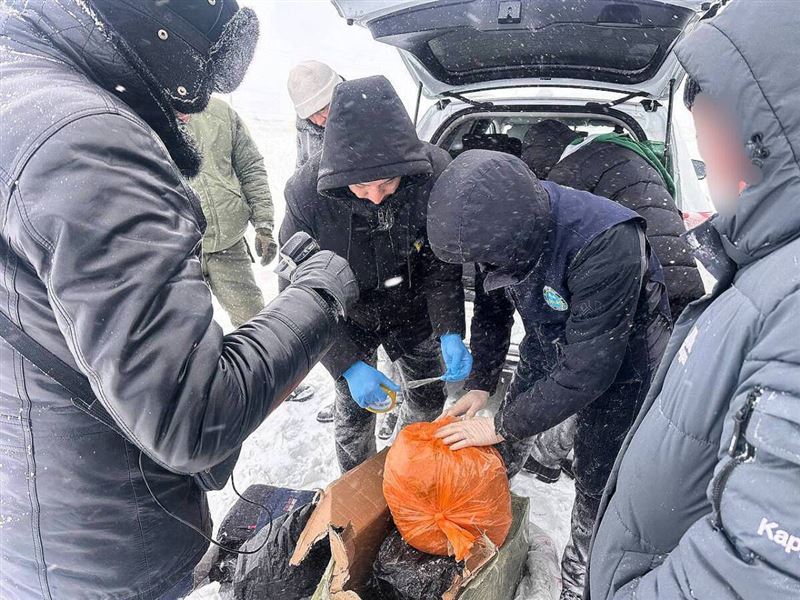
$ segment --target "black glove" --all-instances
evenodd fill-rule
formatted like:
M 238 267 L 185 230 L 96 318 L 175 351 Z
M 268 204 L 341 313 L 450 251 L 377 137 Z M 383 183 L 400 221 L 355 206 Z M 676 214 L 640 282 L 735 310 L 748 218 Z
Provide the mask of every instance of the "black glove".
M 292 271 L 289 277 L 292 285 L 309 288 L 318 292 L 333 300 L 340 315 L 346 317 L 347 313 L 357 302 L 359 295 L 359 291 L 355 276 L 345 259 L 330 251 L 324 250 L 316 253 L 305 260 Z
M 277 254 L 277 245 L 274 240 L 271 233 L 268 229 L 261 228 L 256 229 L 255 244 L 256 253 L 261 259 L 260 263 L 262 266 L 266 266 L 274 260 Z

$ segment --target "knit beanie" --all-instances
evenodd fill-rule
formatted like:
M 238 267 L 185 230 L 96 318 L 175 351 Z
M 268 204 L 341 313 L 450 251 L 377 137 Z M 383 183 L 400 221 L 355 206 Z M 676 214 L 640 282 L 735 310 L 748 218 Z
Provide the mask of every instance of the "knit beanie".
M 294 104 L 297 115 L 302 119 L 307 119 L 315 113 L 329 105 L 332 98 L 334 89 L 343 79 L 327 65 L 319 61 L 309 60 L 295 65 L 290 72 L 287 85 L 289 94 Z

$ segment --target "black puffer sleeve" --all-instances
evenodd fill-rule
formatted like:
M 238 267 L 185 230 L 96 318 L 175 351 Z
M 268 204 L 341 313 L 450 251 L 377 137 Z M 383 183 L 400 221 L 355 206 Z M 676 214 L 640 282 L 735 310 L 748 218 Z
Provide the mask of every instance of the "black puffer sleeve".
M 485 275 L 476 264 L 474 312 L 471 324 L 470 339 L 470 348 L 474 359 L 472 371 L 464 386 L 468 390 L 479 390 L 494 393 L 499 381 L 509 348 L 514 319 L 515 307 L 502 289 L 487 293 L 484 288 Z

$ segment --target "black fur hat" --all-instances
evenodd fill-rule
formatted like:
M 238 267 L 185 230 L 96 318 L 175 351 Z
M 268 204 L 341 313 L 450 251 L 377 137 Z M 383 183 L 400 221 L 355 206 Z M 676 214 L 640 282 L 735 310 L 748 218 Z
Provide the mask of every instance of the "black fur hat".
M 241 83 L 254 53 L 259 33 L 258 19 L 252 9 L 239 7 L 236 0 L 91 0 L 92 5 L 102 17 L 136 54 L 165 93 L 176 110 L 185 113 L 195 113 L 204 110 L 213 91 L 229 93 Z

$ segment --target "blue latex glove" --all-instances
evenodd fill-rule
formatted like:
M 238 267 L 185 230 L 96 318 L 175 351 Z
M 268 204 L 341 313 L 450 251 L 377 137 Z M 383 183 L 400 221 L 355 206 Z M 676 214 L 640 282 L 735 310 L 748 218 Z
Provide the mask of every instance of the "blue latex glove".
M 446 371 L 442 378 L 445 381 L 455 382 L 464 380 L 470 374 L 473 362 L 472 356 L 459 335 L 454 333 L 449 333 L 441 336 L 441 352 L 446 367 Z
M 364 408 L 382 401 L 387 397 L 386 391 L 381 388 L 382 385 L 396 392 L 400 392 L 400 387 L 378 370 L 362 361 L 357 361 L 343 375 L 348 384 L 349 389 L 353 398 L 360 407 Z

